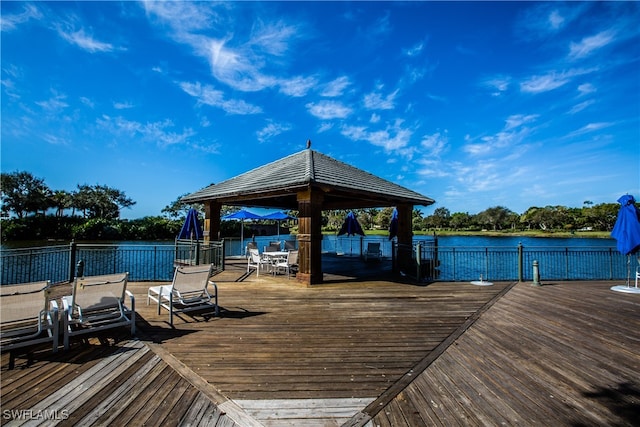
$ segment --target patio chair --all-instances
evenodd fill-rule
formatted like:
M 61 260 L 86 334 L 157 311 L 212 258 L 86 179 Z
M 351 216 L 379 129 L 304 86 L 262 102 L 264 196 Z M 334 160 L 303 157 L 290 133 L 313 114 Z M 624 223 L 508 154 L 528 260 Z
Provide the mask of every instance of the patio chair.
M 262 267 L 263 269 L 265 265 L 268 265 L 268 261 L 262 258 L 259 253 L 258 249 L 249 249 L 249 256 L 247 264 L 247 273 L 249 273 L 252 268 L 256 268 L 256 276 L 259 276 L 259 272 Z
M 270 242 L 269 245 L 264 247 L 264 252 L 279 252 L 280 250 L 280 243 L 278 242 Z
M 209 279 L 213 273 L 213 264 L 204 264 L 206 265 L 176 267 L 171 285 L 167 285 L 151 287 L 148 289 L 147 304 L 152 300 L 158 304 L 158 315 L 163 308 L 169 311 L 170 323 L 173 327 L 173 321 L 174 313 L 178 313 L 199 310 L 214 309 L 215 316 L 219 316 L 218 297 L 217 285 Z M 209 293 L 208 288 L 209 283 L 214 289 L 213 295 Z
M 367 262 L 369 258 L 376 259 L 380 260 L 382 256 L 382 252 L 380 248 L 380 243 L 375 243 L 369 242 L 367 246 L 367 248 L 364 252 L 364 258 Z
M 70 347 L 70 337 L 88 334 L 94 334 L 99 331 L 126 326 L 130 327 L 131 335 L 135 337 L 135 299 L 132 293 L 126 289 L 128 278 L 128 272 L 116 274 L 76 277 L 73 284 L 72 295 L 62 297 L 64 329 L 64 345 L 65 351 Z M 125 306 L 126 296 L 130 301 L 130 307 Z
M 298 265 L 298 250 L 289 251 L 287 257 L 283 260 L 276 263 L 274 267 L 274 274 L 278 273 L 282 268 L 286 272 L 288 277 L 290 277 L 291 271 L 297 269 Z
M 56 301 L 50 301 L 50 281 L 45 281 L 0 286 L 0 344 L 2 351 L 10 351 L 10 358 L 9 369 L 14 368 L 15 356 L 14 350 L 37 344 L 48 342 L 52 342 L 53 352 L 57 352 L 58 348 L 59 318 L 58 306 Z
M 296 250 L 296 241 L 294 240 L 285 240 L 284 243 L 284 249 L 285 251 Z
M 248 242 L 246 247 L 245 250 L 245 254 L 247 257 L 248 259 L 249 255 L 249 251 L 252 249 L 258 249 L 256 242 L 252 241 L 250 242 Z

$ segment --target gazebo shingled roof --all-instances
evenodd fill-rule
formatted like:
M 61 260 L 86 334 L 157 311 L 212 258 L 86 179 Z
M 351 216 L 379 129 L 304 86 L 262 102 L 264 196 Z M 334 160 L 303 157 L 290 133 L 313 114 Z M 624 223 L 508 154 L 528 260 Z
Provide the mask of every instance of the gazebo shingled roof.
M 249 171 L 230 179 L 210 186 L 186 196 L 182 200 L 186 202 L 199 202 L 215 199 L 220 203 L 230 205 L 273 207 L 285 209 L 298 209 L 296 193 L 311 186 L 322 189 L 325 196 L 324 209 L 348 209 L 372 207 L 393 206 L 399 203 L 427 206 L 434 203 L 433 199 L 381 178 L 316 151 L 308 149 L 299 152 Z

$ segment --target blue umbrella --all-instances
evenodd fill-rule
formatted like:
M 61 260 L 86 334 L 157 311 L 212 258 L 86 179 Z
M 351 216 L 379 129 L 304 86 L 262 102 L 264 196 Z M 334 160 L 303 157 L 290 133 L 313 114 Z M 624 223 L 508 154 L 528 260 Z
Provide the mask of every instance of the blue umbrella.
M 396 208 L 394 208 L 389 228 L 389 240 L 391 240 L 395 237 L 397 236 L 398 230 L 398 213 Z
M 277 221 L 278 227 L 278 236 L 279 238 L 280 222 L 280 221 L 290 219 L 295 219 L 295 217 L 290 216 L 283 212 L 279 211 L 266 215 L 261 217 L 263 218 L 261 219 L 269 220 L 273 220 Z
M 198 218 L 198 211 L 192 207 L 188 212 L 184 223 L 178 236 L 178 239 L 192 239 L 201 240 L 203 237 L 203 232 L 202 228 L 199 223 Z
M 621 205 L 616 222 L 610 235 L 617 240 L 617 248 L 622 254 L 627 255 L 627 281 L 626 286 L 615 286 L 610 289 L 617 291 L 626 292 L 640 293 L 640 289 L 630 287 L 630 255 L 640 250 L 640 211 L 635 205 L 635 199 L 630 195 L 624 195 L 617 200 Z
M 624 195 L 617 200 L 621 205 L 616 222 L 610 235 L 617 240 L 617 248 L 623 255 L 629 255 L 637 252 L 640 248 L 640 212 L 636 206 L 634 197 L 630 195 Z
M 241 210 L 224 216 L 220 219 L 227 220 L 232 219 L 236 219 L 241 220 L 241 233 L 240 250 L 242 253 L 242 249 L 244 240 L 243 236 L 244 220 L 247 219 L 262 219 L 262 217 L 249 211 Z
M 362 228 L 358 222 L 353 212 L 349 212 L 339 232 L 338 231 L 338 236 L 345 234 L 349 236 L 358 234 L 362 236 L 366 236 Z

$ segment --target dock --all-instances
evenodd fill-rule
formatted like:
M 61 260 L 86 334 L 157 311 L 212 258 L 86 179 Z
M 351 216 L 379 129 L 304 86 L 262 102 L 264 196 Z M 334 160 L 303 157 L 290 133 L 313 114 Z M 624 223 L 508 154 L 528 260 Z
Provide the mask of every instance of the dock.
M 124 331 L 111 331 L 85 341 L 73 341 L 71 351 L 54 354 L 48 348 L 37 349 L 29 356 L 18 356 L 15 369 L 8 370 L 8 355 L 3 353 L 1 377 L 2 425 L 38 424 L 37 416 L 55 418 L 41 421 L 45 425 L 131 425 L 308 426 L 555 425 L 560 426 L 637 425 L 640 408 L 640 296 L 610 291 L 613 282 L 557 282 L 534 288 L 530 283 L 497 282 L 492 286 L 476 286 L 463 282 L 414 283 L 396 278 L 357 259 L 341 259 L 326 274 L 324 284 L 307 287 L 284 275 L 247 274 L 244 260 L 229 260 L 226 271 L 216 276 L 222 316 L 202 313 L 177 317 L 171 329 L 167 313 L 146 304 L 146 289 L 158 282 L 136 282 L 128 284 L 136 299 L 138 337 L 132 338 Z

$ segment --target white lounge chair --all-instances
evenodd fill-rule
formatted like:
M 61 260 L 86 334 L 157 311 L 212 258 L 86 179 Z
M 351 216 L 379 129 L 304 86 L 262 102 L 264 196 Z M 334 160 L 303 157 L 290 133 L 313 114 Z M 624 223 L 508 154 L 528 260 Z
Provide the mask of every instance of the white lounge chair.
M 76 277 L 73 284 L 72 295 L 62 297 L 64 312 L 64 348 L 68 350 L 70 337 L 86 334 L 93 334 L 98 331 L 125 326 L 131 327 L 131 336 L 135 335 L 135 299 L 132 293 L 126 289 L 128 278 L 128 273 L 80 277 Z M 126 297 L 129 297 L 130 303 L 129 307 L 125 305 Z
M 369 242 L 367 248 L 364 253 L 364 258 L 366 262 L 367 260 L 371 258 L 380 260 L 382 256 L 382 252 L 380 248 L 380 243 L 373 243 Z
M 170 323 L 173 327 L 173 317 L 174 313 L 202 310 L 213 308 L 215 316 L 219 316 L 218 297 L 217 285 L 213 282 L 209 280 L 213 272 L 213 264 L 207 264 L 203 265 L 177 267 L 171 284 L 160 286 L 149 287 L 147 298 L 147 305 L 152 300 L 158 304 L 158 314 L 160 314 L 162 308 L 169 310 Z M 208 292 L 208 285 L 213 286 L 214 291 L 213 295 Z
M 13 350 L 41 343 L 52 342 L 53 352 L 57 352 L 58 348 L 59 318 L 58 307 L 56 301 L 50 301 L 50 281 L 45 281 L 0 286 L 0 344 L 3 351 L 11 351 L 9 367 L 14 368 L 15 356 Z

